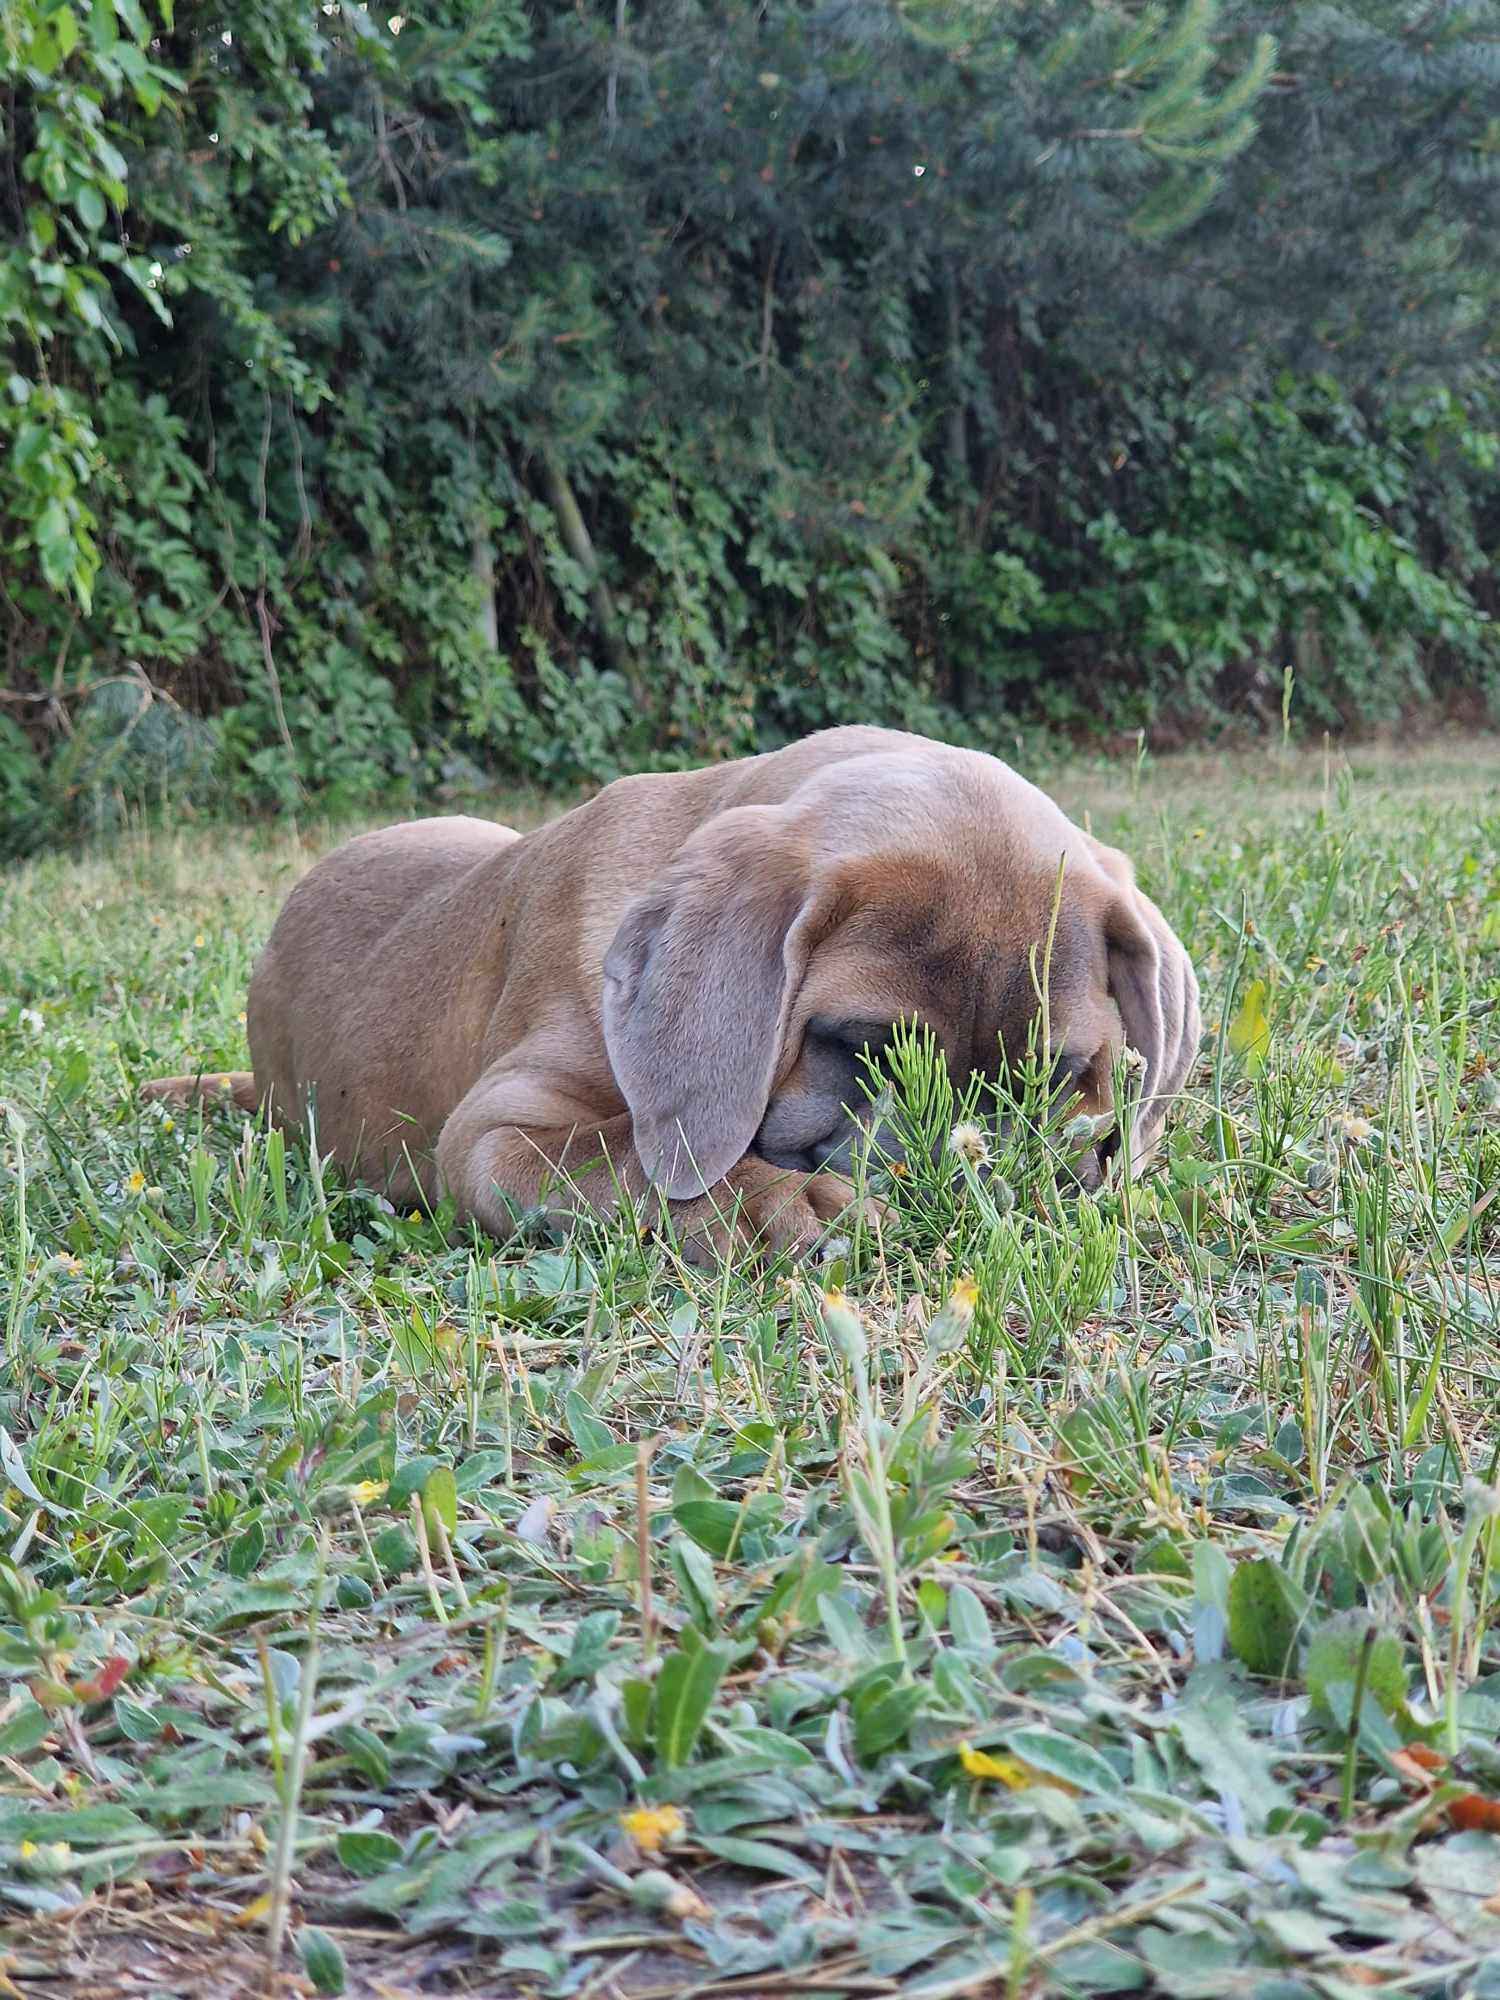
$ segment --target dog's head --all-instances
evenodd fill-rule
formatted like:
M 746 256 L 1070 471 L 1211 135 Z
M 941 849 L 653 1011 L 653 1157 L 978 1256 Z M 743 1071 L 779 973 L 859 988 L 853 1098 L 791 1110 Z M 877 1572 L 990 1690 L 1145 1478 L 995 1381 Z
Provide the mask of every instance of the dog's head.
M 706 822 L 625 915 L 604 961 L 603 1021 L 607 1048 L 648 1177 L 671 1199 L 699 1195 L 750 1150 L 788 1168 L 846 1167 L 866 1104 L 860 1081 L 863 1052 L 879 1053 L 897 1021 L 915 1019 L 932 1029 L 957 1080 L 995 1073 L 1025 1056 L 1039 1010 L 1038 975 L 1046 962 L 1051 1059 L 1059 1087 L 1094 1116 L 1110 1112 L 1115 1059 L 1126 1044 L 1145 1059 L 1132 1153 L 1143 1164 L 1195 1056 L 1200 1032 L 1196 982 L 1185 952 L 1154 906 L 1136 889 L 1129 861 L 1076 829 L 1045 796 L 995 759 L 938 747 L 859 758 L 824 769 L 782 804 L 737 806 Z

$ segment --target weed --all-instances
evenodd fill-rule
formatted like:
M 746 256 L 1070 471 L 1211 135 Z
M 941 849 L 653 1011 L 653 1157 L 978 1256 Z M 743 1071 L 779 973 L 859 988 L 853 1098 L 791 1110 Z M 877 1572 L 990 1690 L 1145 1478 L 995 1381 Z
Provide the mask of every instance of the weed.
M 1479 1989 L 1500 1936 L 1482 1831 L 1500 1822 L 1500 1649 L 1494 1635 L 1500 1131 L 1500 813 L 1434 763 L 1309 780 L 1294 750 L 1206 781 L 1139 757 L 1108 820 L 1189 942 L 1204 980 L 1205 1054 L 1153 1170 L 1085 1193 L 1072 1175 L 1073 1122 L 1034 1060 L 1002 1091 L 953 1086 L 919 1027 L 903 1030 L 871 1084 L 899 1146 L 863 1165 L 891 1220 L 851 1241 L 832 1270 L 691 1269 L 622 1220 L 495 1245 L 345 1184 L 308 1148 L 226 1110 L 141 1107 L 133 1086 L 157 1070 L 241 1068 L 250 956 L 308 847 L 265 834 L 130 835 L 99 856 L 35 861 L 0 885 L 0 1326 L 0 1888 L 37 1974 L 52 1937 L 115 1936 L 99 1891 L 135 1879 L 162 1917 L 190 1902 L 206 1954 L 276 1955 L 285 1932 L 321 1991 L 379 1971 L 385 1932 L 496 1992 L 755 1990 L 1330 1992 L 1349 1983 Z

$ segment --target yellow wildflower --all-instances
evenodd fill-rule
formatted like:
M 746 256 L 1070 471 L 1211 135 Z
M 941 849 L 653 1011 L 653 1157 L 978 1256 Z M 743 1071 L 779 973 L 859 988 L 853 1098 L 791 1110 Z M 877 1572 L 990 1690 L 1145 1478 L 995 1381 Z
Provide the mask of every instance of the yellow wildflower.
M 146 1185 L 145 1175 L 141 1170 L 137 1169 L 128 1176 L 125 1185 L 127 1191 L 132 1195 L 139 1195 L 144 1189 Z
M 676 1839 L 683 1833 L 686 1824 L 684 1815 L 675 1805 L 640 1807 L 619 1816 L 622 1828 L 643 1853 L 652 1854 L 659 1853 L 664 1843 Z
M 388 1482 L 369 1480 L 362 1480 L 352 1487 L 350 1497 L 356 1505 L 362 1507 L 370 1505 L 385 1495 L 388 1489 Z
M 992 1780 L 1001 1782 L 1013 1790 L 1027 1789 L 1036 1782 L 1035 1775 L 1021 1760 L 1007 1756 L 998 1757 L 976 1749 L 966 1740 L 958 1744 L 958 1756 L 965 1772 L 977 1780 Z
M 38 1843 L 23 1839 L 19 1849 L 19 1859 L 31 1874 L 40 1875 L 60 1873 L 66 1869 L 72 1854 L 71 1846 L 67 1842 Z
M 968 1775 L 977 1780 L 996 1780 L 1014 1791 L 1043 1785 L 1075 1797 L 1079 1795 L 1079 1788 L 1066 1780 L 1039 1769 L 1012 1755 L 997 1755 L 975 1750 L 966 1740 L 957 1746 L 960 1762 Z

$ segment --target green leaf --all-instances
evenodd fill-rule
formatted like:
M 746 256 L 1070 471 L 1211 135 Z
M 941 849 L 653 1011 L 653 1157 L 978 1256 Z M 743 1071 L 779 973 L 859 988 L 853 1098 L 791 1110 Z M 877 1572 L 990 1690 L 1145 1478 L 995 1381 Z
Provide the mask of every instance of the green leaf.
M 799 1857 L 768 1841 L 728 1835 L 716 1835 L 699 1831 L 695 1842 L 709 1853 L 735 1866 L 785 1877 L 812 1889 L 821 1882 L 821 1875 Z
M 1294 1669 L 1296 1653 L 1308 1609 L 1306 1598 L 1279 1563 L 1267 1557 L 1239 1563 L 1235 1569 L 1229 1590 L 1228 1631 L 1231 1650 L 1251 1672 L 1277 1679 L 1287 1679 Z
M 440 1524 L 450 1538 L 456 1532 L 458 1516 L 456 1483 L 451 1467 L 439 1464 L 428 1476 L 422 1487 L 423 1512 L 429 1533 L 434 1533 L 434 1523 Z
M 1368 1645 L 1369 1655 L 1365 1673 L 1365 1693 L 1388 1715 L 1395 1715 L 1406 1705 L 1407 1675 L 1400 1639 L 1392 1632 L 1381 1631 L 1368 1613 L 1356 1610 L 1329 1616 L 1313 1635 L 1304 1659 L 1304 1676 L 1311 1700 L 1318 1709 L 1346 1730 L 1350 1726 L 1353 1688 L 1359 1683 L 1361 1657 Z
M 577 1681 L 592 1681 L 607 1660 L 612 1639 L 620 1626 L 620 1613 L 612 1609 L 588 1613 L 575 1629 L 569 1654 L 553 1676 L 553 1686 L 560 1688 Z
M 97 1845 L 150 1837 L 151 1830 L 146 1820 L 122 1805 L 104 1804 L 58 1811 L 38 1809 L 27 1805 L 0 1803 L 0 1841 L 17 1845 L 27 1840 L 39 1843 L 63 1841 L 75 1846 Z
M 1221 1549 L 1211 1542 L 1197 1541 L 1192 1548 L 1192 1571 L 1196 1598 L 1200 1603 L 1212 1605 L 1227 1614 L 1233 1573 L 1231 1564 Z
M 394 1525 L 385 1529 L 374 1539 L 373 1548 L 376 1559 L 381 1569 L 390 1574 L 404 1575 L 411 1571 L 417 1564 L 417 1550 L 413 1538 L 400 1526 Z
M 138 0 L 113 0 L 114 9 L 121 22 L 136 41 L 143 45 L 150 39 L 150 32 L 146 19 Z
M 297 1946 L 303 1966 L 316 1991 L 320 1994 L 336 1996 L 344 1993 L 347 1980 L 347 1970 L 343 1954 L 337 1942 L 326 1933 L 316 1928 L 305 1928 L 298 1933 Z
M 563 1400 L 563 1411 L 568 1428 L 581 1455 L 588 1457 L 607 1451 L 619 1443 L 614 1434 L 592 1411 L 577 1392 L 569 1390 Z
M 36 1748 L 55 1728 L 55 1718 L 33 1701 L 27 1700 L 19 1710 L 0 1730 L 0 1756 L 19 1758 Z
M 434 1456 L 424 1454 L 412 1458 L 401 1465 L 390 1480 L 388 1493 L 386 1497 L 388 1505 L 397 1510 L 406 1510 L 412 1493 L 422 1493 L 432 1473 L 443 1462 Z
M 1241 1715 L 1242 1692 L 1232 1692 L 1222 1681 L 1223 1667 L 1206 1670 L 1206 1686 L 1190 1682 L 1186 1694 L 1164 1719 L 1211 1789 L 1234 1796 L 1248 1820 L 1259 1830 L 1272 1812 L 1285 1810 L 1290 1802 L 1288 1793 L 1275 1774 L 1269 1750 L 1249 1736 Z
M 695 1648 L 674 1651 L 664 1659 L 657 1678 L 654 1734 L 657 1753 L 668 1767 L 680 1766 L 689 1760 L 731 1656 L 727 1648 L 699 1643 Z
M 853 1734 L 856 1754 L 868 1762 L 903 1740 L 926 1698 L 923 1688 L 916 1683 L 908 1682 L 874 1691 L 872 1696 L 853 1703 Z
M 440 1356 L 435 1335 L 417 1308 L 413 1307 L 409 1312 L 393 1321 L 391 1331 L 392 1346 L 396 1357 L 406 1372 L 415 1377 L 425 1376 L 433 1370 Z
M 260 1521 L 255 1521 L 231 1544 L 225 1560 L 230 1576 L 242 1579 L 252 1574 L 259 1565 L 266 1547 L 266 1537 Z
M 23 1497 L 51 1514 L 70 1519 L 74 1517 L 73 1510 L 60 1506 L 42 1494 L 32 1482 L 19 1449 L 4 1428 L 0 1426 L 0 1473 Z
M 1023 1729 L 1007 1733 L 1006 1748 L 1035 1768 L 1091 1794 L 1119 1797 L 1123 1789 L 1121 1779 L 1112 1766 L 1096 1752 L 1073 1737 L 1045 1729 Z
M 378 1789 L 382 1788 L 389 1782 L 390 1770 L 389 1758 L 379 1738 L 362 1725 L 352 1723 L 339 1732 L 334 1740 L 350 1759 L 356 1769 L 370 1784 Z
M 152 1741 L 162 1734 L 163 1725 L 161 1717 L 153 1710 L 122 1696 L 117 1696 L 113 1704 L 113 1711 L 116 1722 L 127 1739 L 137 1744 Z
M 669 1560 L 676 1576 L 693 1623 L 705 1632 L 712 1632 L 718 1620 L 719 1596 L 713 1563 L 702 1547 L 684 1535 L 673 1538 L 669 1551 Z
M 88 230 L 97 231 L 104 229 L 107 217 L 106 205 L 100 192 L 92 184 L 84 183 L 78 187 L 73 197 L 74 207 L 80 219 Z
M 970 1587 L 957 1582 L 948 1593 L 947 1618 L 949 1629 L 955 1644 L 967 1650 L 988 1652 L 994 1650 L 994 1643 L 987 1614 L 980 1600 Z
M 1240 1004 L 1228 1027 L 1227 1036 L 1230 1049 L 1244 1057 L 1249 1074 L 1257 1075 L 1263 1068 L 1271 1046 L 1271 1029 L 1266 1010 L 1267 987 L 1265 981 L 1257 979 L 1248 985 Z
M 626 1742 L 636 1748 L 644 1747 L 649 1739 L 649 1729 L 654 1690 L 651 1683 L 643 1678 L 634 1677 L 624 1681 L 620 1690 L 621 1703 L 620 1720 L 621 1732 Z
M 853 1662 L 862 1662 L 871 1658 L 872 1646 L 864 1624 L 854 1606 L 844 1596 L 828 1593 L 819 1599 L 817 1608 L 821 1622 L 831 1641 L 844 1659 Z
M 91 1074 L 91 1065 L 86 1051 L 79 1047 L 68 1052 L 62 1063 L 54 1084 L 54 1094 L 60 1103 L 70 1104 L 77 1101 L 87 1090 Z
M 41 24 L 33 28 L 26 52 L 26 65 L 46 77 L 53 73 L 63 58 L 58 38 L 49 25 Z
M 637 1447 L 629 1443 L 619 1443 L 599 1452 L 577 1459 L 562 1469 L 570 1485 L 581 1488 L 595 1484 L 604 1484 L 616 1479 L 619 1474 L 633 1470 L 637 1460 Z
M 404 1852 L 401 1842 L 392 1835 L 380 1829 L 350 1830 L 340 1834 L 337 1843 L 337 1852 L 340 1863 L 350 1872 L 364 1880 L 379 1875 L 401 1862 Z
M 686 1535 L 716 1559 L 725 1560 L 734 1549 L 754 1559 L 751 1544 L 759 1545 L 759 1539 L 767 1529 L 774 1527 L 780 1515 L 780 1502 L 774 1494 L 759 1494 L 743 1506 L 727 1500 L 689 1500 L 674 1505 L 673 1518 Z
M 1421 1389 L 1409 1413 L 1403 1433 L 1403 1447 L 1408 1451 L 1413 1450 L 1422 1438 L 1438 1384 L 1445 1353 L 1447 1321 L 1440 1319 L 1433 1342 L 1431 1355 L 1423 1380 Z

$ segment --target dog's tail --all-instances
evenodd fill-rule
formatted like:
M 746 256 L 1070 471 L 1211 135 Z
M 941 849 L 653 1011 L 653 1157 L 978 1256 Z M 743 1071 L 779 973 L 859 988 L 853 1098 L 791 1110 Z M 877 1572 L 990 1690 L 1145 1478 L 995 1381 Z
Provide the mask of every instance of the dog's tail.
M 229 1098 L 238 1109 L 252 1113 L 258 1111 L 261 1101 L 252 1072 L 212 1072 L 200 1074 L 172 1076 L 154 1079 L 141 1086 L 139 1095 L 143 1101 L 164 1103 L 184 1107 L 200 1099 Z

